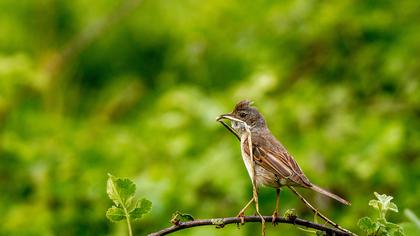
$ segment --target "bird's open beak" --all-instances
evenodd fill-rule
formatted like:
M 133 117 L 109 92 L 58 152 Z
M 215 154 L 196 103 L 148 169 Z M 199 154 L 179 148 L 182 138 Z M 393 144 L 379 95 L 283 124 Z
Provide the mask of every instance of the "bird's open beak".
M 230 126 L 223 121 L 222 119 L 227 119 L 231 121 L 235 121 L 244 122 L 234 117 L 230 114 L 224 114 L 219 116 L 216 119 L 216 121 L 220 122 L 224 127 L 228 129 L 231 133 L 235 135 L 238 140 L 241 140 L 239 135 L 236 130 L 235 130 Z
M 218 116 L 216 119 L 216 121 L 220 121 L 222 119 L 227 119 L 233 121 L 235 121 L 243 123 L 244 121 L 241 120 L 236 118 L 230 114 L 225 114 Z

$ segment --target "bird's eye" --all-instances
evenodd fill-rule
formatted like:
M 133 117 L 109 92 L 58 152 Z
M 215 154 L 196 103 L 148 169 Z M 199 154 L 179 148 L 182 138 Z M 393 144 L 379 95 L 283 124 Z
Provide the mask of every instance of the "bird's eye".
M 246 116 L 246 113 L 244 112 L 240 112 L 239 115 L 242 119 L 243 118 Z

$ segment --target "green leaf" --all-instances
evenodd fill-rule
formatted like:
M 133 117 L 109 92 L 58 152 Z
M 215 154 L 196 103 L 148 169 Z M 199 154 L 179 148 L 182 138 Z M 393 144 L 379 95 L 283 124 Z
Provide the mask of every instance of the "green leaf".
M 374 222 L 371 218 L 368 217 L 364 217 L 360 219 L 359 220 L 357 224 L 359 227 L 361 229 L 367 233 L 369 235 L 373 232 L 377 231 L 378 227 L 379 229 L 379 224 L 376 223 L 378 222 Z
M 390 202 L 388 206 L 388 210 L 395 211 L 393 212 L 398 212 L 398 208 L 396 204 L 391 202 Z
M 180 222 L 191 221 L 195 220 L 194 219 L 192 215 L 185 213 L 181 213 L 180 211 L 176 211 L 176 212 L 172 214 L 171 223 L 176 225 L 177 224 Z
M 381 209 L 379 208 L 380 206 L 380 202 L 377 200 L 370 200 L 369 203 L 369 205 L 377 209 Z
M 128 179 L 123 179 L 115 177 L 108 173 L 109 177 L 107 183 L 107 193 L 110 199 L 114 202 L 115 206 L 108 209 L 106 216 L 112 221 L 119 221 L 126 218 L 130 226 L 129 220 L 135 220 L 140 219 L 144 214 L 148 213 L 151 209 L 152 203 L 146 199 L 142 199 L 138 202 L 134 197 L 136 186 L 132 181 Z
M 192 215 L 188 214 L 181 214 L 181 221 L 194 221 L 194 219 Z
M 392 235 L 405 235 L 402 226 L 400 226 L 400 225 L 389 222 L 387 222 L 385 226 L 386 231 Z
M 360 219 L 359 219 L 358 223 L 357 223 L 360 229 L 364 230 L 365 231 L 372 229 L 374 226 L 374 224 L 372 220 L 368 217 L 364 217 Z
M 380 194 L 376 192 L 374 192 L 374 193 L 377 198 L 379 202 L 379 204 L 382 210 L 387 211 L 389 208 L 389 204 L 390 206 L 391 200 L 394 198 L 391 196 L 389 196 L 385 194 Z
M 386 222 L 386 225 L 385 225 L 387 229 L 397 229 L 402 227 L 397 224 L 389 222 Z
M 107 183 L 107 193 L 110 199 L 113 200 L 116 206 L 120 206 L 123 205 L 128 208 L 133 205 L 133 203 L 132 205 L 134 195 L 136 188 L 135 184 L 130 180 L 128 179 L 123 179 L 117 178 L 113 176 L 110 174 L 108 174 L 109 176 Z
M 295 209 L 287 209 L 284 214 L 284 217 L 288 220 L 292 220 L 292 221 L 296 219 L 297 217 L 296 212 L 295 214 Z M 316 215 L 315 213 L 314 220 L 316 224 L 318 222 L 316 222 L 317 220 Z
M 133 220 L 137 220 L 141 218 L 142 216 L 143 215 L 151 211 L 152 204 L 149 200 L 145 199 L 141 199 L 137 204 L 135 208 L 129 213 L 131 219 Z
M 126 218 L 125 215 L 124 210 L 120 208 L 113 206 L 107 210 L 106 215 L 108 219 L 114 222 L 117 222 L 122 220 Z

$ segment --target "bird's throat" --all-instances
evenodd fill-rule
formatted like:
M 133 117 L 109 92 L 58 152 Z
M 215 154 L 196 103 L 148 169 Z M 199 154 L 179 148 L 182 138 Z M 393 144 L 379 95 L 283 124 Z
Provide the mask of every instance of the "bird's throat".
M 231 123 L 231 127 L 241 136 L 246 132 L 246 124 L 243 122 L 236 121 L 232 121 Z

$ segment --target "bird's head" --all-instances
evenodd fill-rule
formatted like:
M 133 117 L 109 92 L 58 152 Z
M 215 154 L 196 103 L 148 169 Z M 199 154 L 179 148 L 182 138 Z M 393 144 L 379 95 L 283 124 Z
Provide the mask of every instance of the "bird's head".
M 252 102 L 248 100 L 243 100 L 236 104 L 234 109 L 231 113 L 220 115 L 216 120 L 227 119 L 232 122 L 232 128 L 238 131 L 243 131 L 245 127 L 244 123 L 251 128 L 262 128 L 266 127 L 265 120 L 255 107 L 251 106 Z

